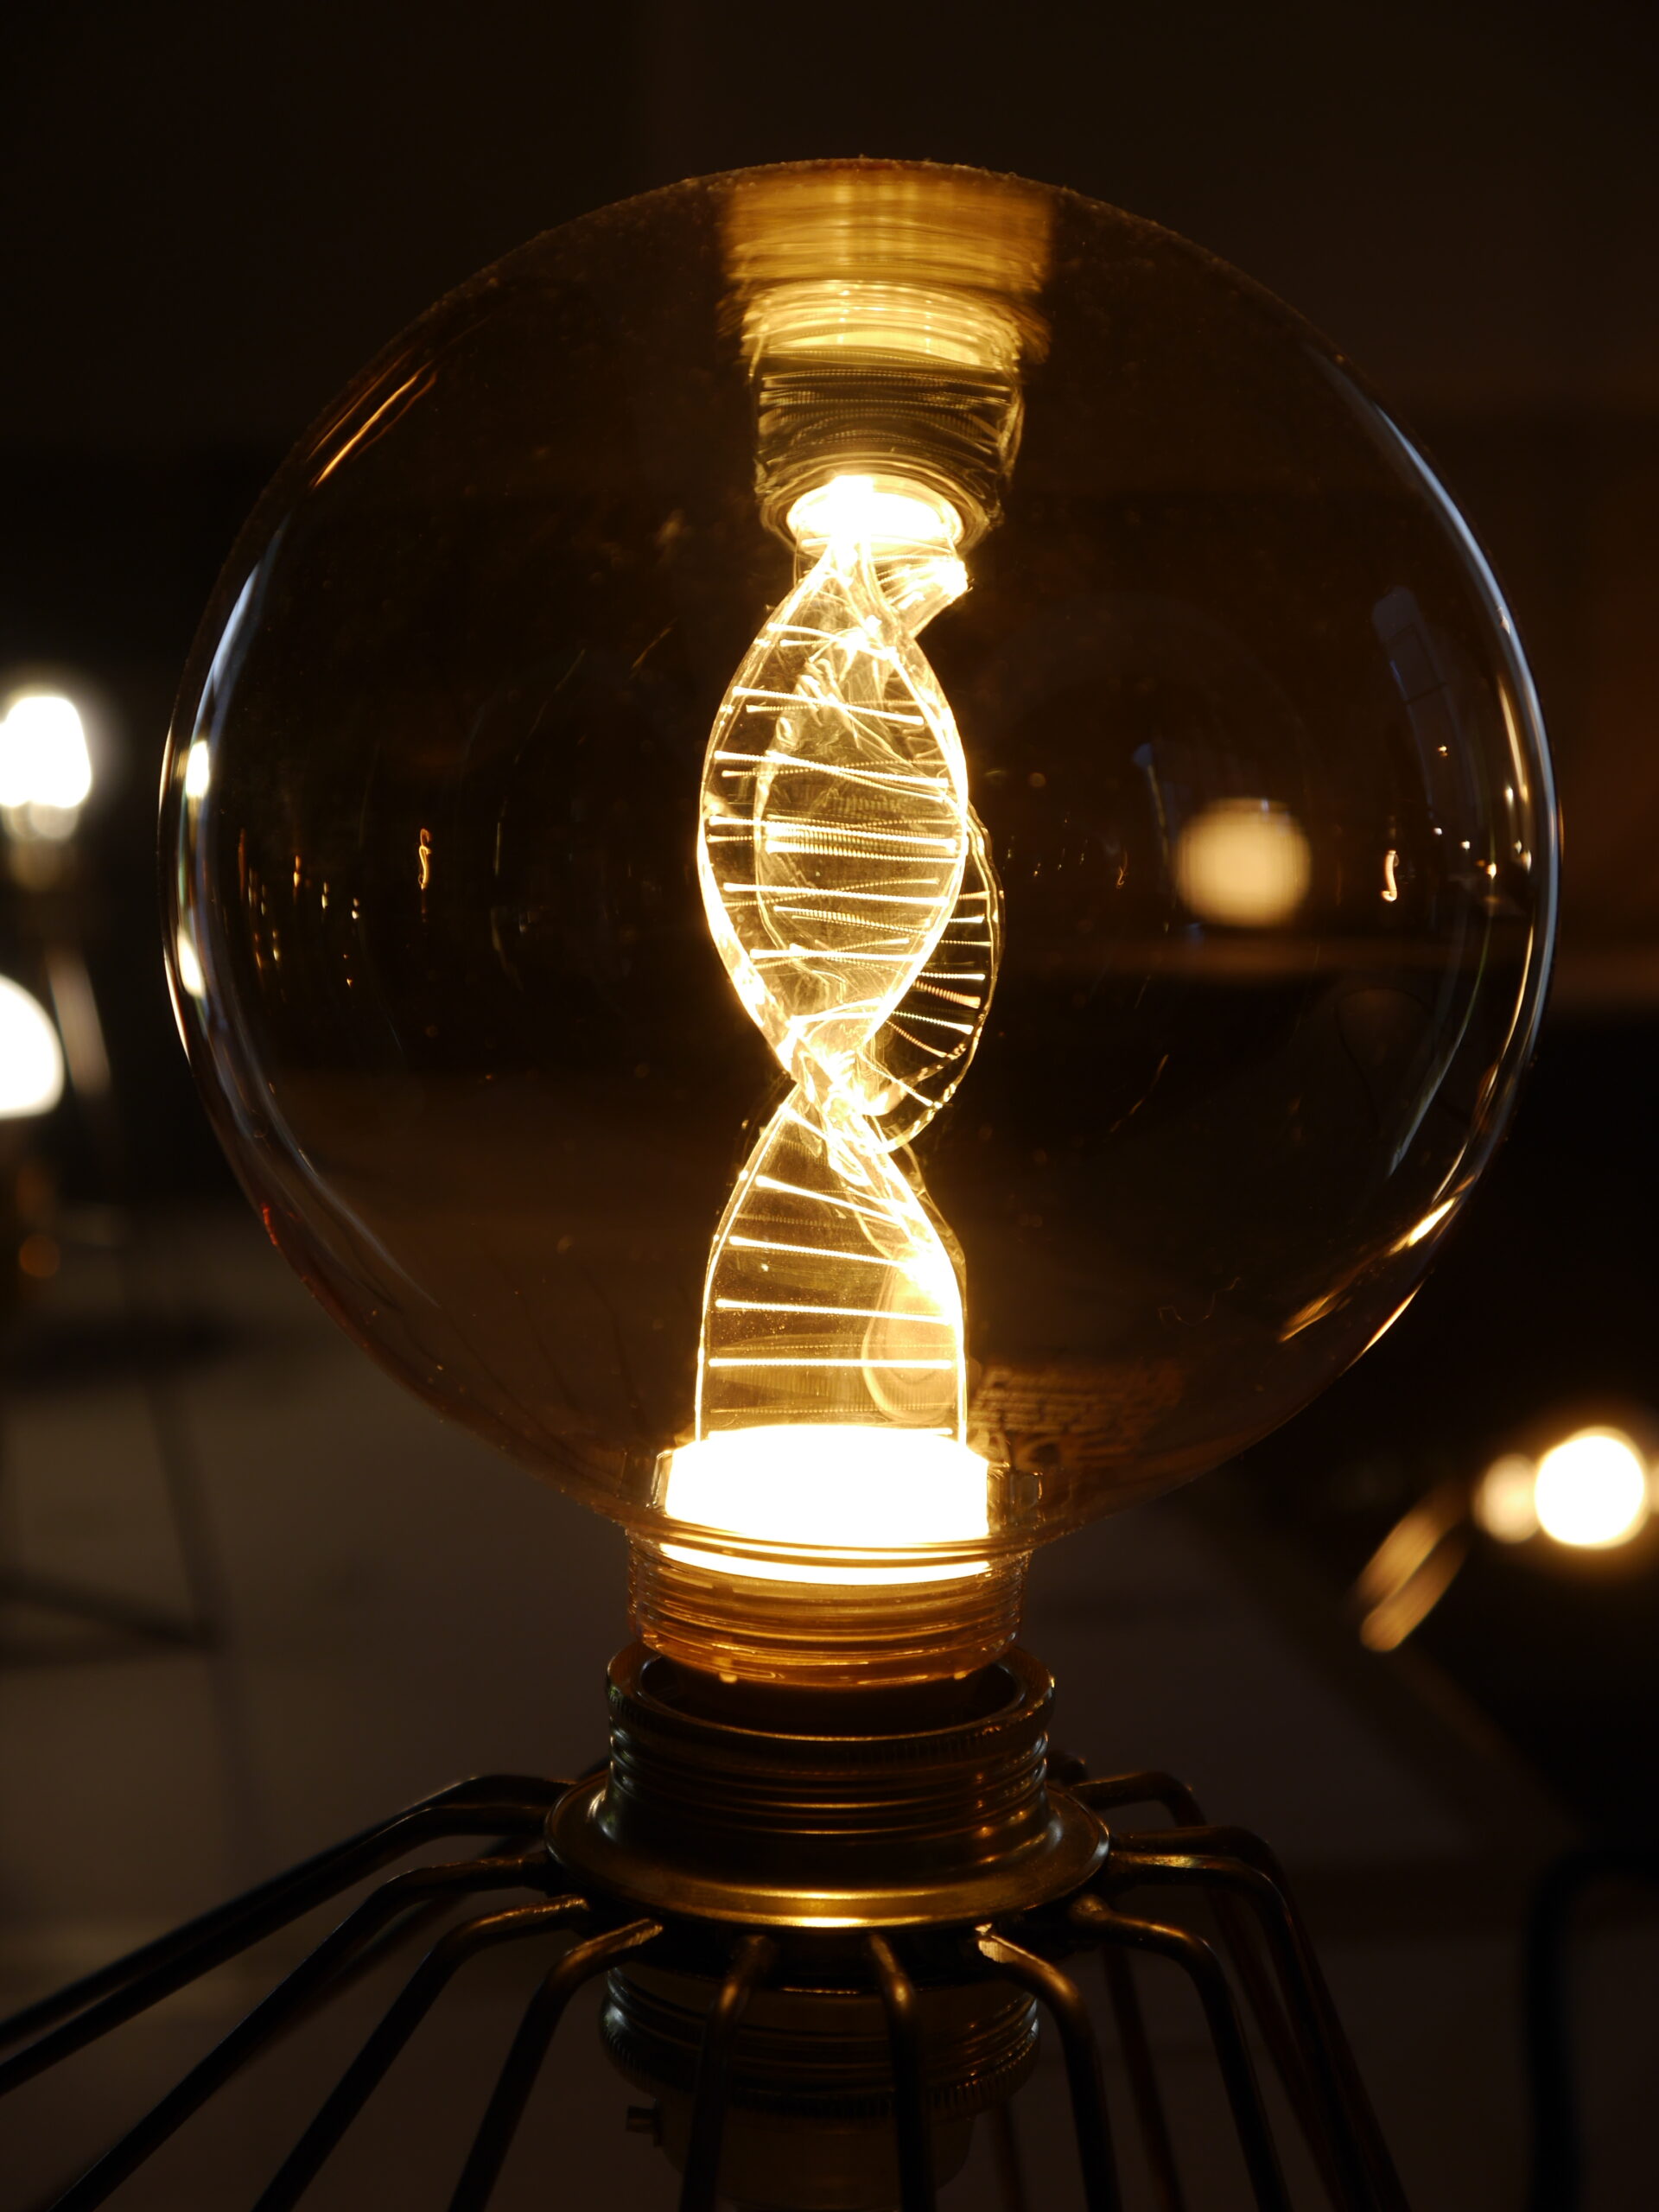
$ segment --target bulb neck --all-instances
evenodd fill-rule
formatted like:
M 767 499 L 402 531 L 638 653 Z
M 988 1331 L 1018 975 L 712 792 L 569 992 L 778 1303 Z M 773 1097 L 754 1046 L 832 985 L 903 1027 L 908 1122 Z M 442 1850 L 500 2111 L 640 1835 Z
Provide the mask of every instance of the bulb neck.
M 1002 489 L 1017 450 L 1023 413 L 1019 384 L 1002 371 L 910 362 L 782 358 L 758 359 L 753 372 L 757 429 L 756 490 L 763 521 L 779 536 L 790 539 L 789 514 L 800 500 L 837 478 L 859 475 L 901 479 L 923 487 L 961 518 L 961 546 L 970 547 L 987 533 L 1001 515 Z
M 1019 1629 L 1029 1554 L 1014 1554 L 985 1561 L 981 1571 L 912 1583 L 885 1580 L 861 1584 L 814 1580 L 798 1582 L 741 1573 L 741 1564 L 710 1554 L 683 1557 L 655 1540 L 634 1535 L 630 1548 L 630 1610 L 634 1632 L 652 1651 L 727 1681 L 861 1691 L 962 1678 L 996 1660 L 1011 1646 Z
M 739 186 L 725 213 L 725 259 L 757 408 L 757 492 L 765 522 L 786 537 L 788 512 L 800 498 L 841 475 L 893 475 L 925 486 L 947 501 L 962 520 L 964 548 L 995 524 L 1021 430 L 1023 364 L 1041 353 L 1046 331 L 1035 306 L 1050 264 L 1049 208 L 1041 196 L 1011 181 L 950 170 L 899 171 L 886 164 L 855 162 L 812 165 L 764 174 Z

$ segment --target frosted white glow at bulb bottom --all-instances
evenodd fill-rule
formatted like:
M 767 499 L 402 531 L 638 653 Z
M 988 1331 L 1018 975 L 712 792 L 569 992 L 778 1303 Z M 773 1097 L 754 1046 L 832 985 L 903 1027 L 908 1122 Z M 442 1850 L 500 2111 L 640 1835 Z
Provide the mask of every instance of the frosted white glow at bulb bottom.
M 796 1544 L 818 1550 L 894 1550 L 976 1541 L 989 1534 L 988 1463 L 953 1439 L 928 1431 L 828 1424 L 765 1426 L 716 1433 L 670 1454 L 663 1503 L 669 1521 L 766 1543 Z M 772 1580 L 898 1582 L 952 1579 L 983 1571 L 976 1563 L 798 1568 L 786 1562 L 735 1562 L 698 1554 L 693 1562 Z M 670 1546 L 671 1557 L 690 1556 Z

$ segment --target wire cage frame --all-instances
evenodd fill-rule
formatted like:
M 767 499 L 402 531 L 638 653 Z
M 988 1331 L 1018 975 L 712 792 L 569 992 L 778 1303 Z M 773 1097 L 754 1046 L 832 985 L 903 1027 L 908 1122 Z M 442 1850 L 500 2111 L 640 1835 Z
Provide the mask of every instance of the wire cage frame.
M 862 1971 L 887 2025 L 898 2212 L 933 2212 L 938 2202 L 918 1955 L 930 1974 L 1014 1984 L 1046 2015 L 1065 2062 L 1080 2202 L 1090 2212 L 1118 2212 L 1122 2201 L 1116 2138 L 1123 2116 L 1109 2111 L 1100 2049 L 1073 1961 L 1097 1953 L 1122 2057 L 1129 2112 L 1158 2212 L 1187 2212 L 1190 2204 L 1131 1964 L 1137 1953 L 1174 1967 L 1197 1994 L 1253 2202 L 1261 2212 L 1292 2212 L 1293 2198 L 1244 2028 L 1251 2017 L 1332 2212 L 1406 2212 L 1402 2189 L 1281 1869 L 1267 1845 L 1244 1829 L 1208 1823 L 1191 1791 L 1167 1774 L 1150 1770 L 1089 1781 L 1073 1769 L 1061 1785 L 1106 1828 L 1107 1851 L 1095 1875 L 1058 1903 L 972 1925 L 868 1929 L 857 1940 Z M 504 1773 L 467 1780 L 397 1813 L 0 2022 L 0 2098 L 416 1849 L 462 1839 L 489 1839 L 480 1853 L 410 1866 L 376 1886 L 201 2059 L 54 2201 L 53 2212 L 86 2212 L 109 2201 L 163 2144 L 286 2029 L 339 1993 L 393 1942 L 419 1937 L 458 1905 L 526 1891 L 533 1900 L 474 1911 L 436 1937 L 256 2199 L 255 2212 L 298 2206 L 415 2031 L 461 1969 L 484 1952 L 556 1929 L 572 1939 L 532 1991 L 448 2197 L 449 2212 L 486 2212 L 569 2000 L 588 1984 L 630 1960 L 709 1955 L 710 1926 L 574 1888 L 548 1847 L 543 1829 L 571 1783 Z M 779 1930 L 732 1926 L 713 1931 L 719 1972 L 696 2061 L 679 2212 L 717 2212 L 736 2039 L 751 2000 L 780 1969 Z M 1160 1892 L 1207 1899 L 1217 1938 L 1212 1942 L 1144 1909 Z M 1027 2202 L 1007 2133 L 996 2142 L 1000 2190 L 1009 2212 L 1024 2212 Z M 1120 1827 L 1109 1816 L 1155 1805 L 1168 1825 Z

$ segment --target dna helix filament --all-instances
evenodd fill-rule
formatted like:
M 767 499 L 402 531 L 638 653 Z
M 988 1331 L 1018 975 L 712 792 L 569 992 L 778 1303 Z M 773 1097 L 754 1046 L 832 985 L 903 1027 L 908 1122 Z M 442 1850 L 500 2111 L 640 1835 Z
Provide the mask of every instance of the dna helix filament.
M 962 1256 L 905 1149 L 954 1092 L 984 1028 L 1001 947 L 1001 906 L 952 712 L 917 641 L 917 632 L 966 588 L 957 514 L 944 498 L 905 482 L 844 475 L 797 501 L 789 518 L 802 573 L 744 659 L 715 720 L 702 778 L 698 862 L 705 912 L 728 975 L 793 1085 L 761 1132 L 716 1229 L 705 1283 L 694 1440 L 672 1453 L 665 1508 L 676 1520 L 830 1557 L 725 1561 L 734 1571 L 786 1579 L 925 1582 L 982 1573 L 976 1562 L 903 1555 L 984 1539 L 988 1530 L 988 1466 L 968 1447 Z M 833 1555 L 875 1552 L 882 1564 Z

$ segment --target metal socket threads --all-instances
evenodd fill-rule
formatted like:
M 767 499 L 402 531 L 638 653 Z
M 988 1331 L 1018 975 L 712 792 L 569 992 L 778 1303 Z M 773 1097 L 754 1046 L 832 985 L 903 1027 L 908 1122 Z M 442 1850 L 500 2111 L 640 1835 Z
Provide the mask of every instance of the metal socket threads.
M 612 1754 L 608 1775 L 576 1786 L 549 1820 L 550 1846 L 565 1867 L 626 1901 L 689 1916 L 757 1926 L 828 1929 L 965 1923 L 1046 1902 L 1083 1882 L 1105 1856 L 1104 1832 L 1093 1815 L 1046 1782 L 1047 1719 L 1053 1685 L 1046 1671 L 1018 1649 L 967 1679 L 890 1691 L 811 1692 L 721 1682 L 632 1645 L 613 1662 L 610 1675 Z
M 944 495 L 962 518 L 966 545 L 994 524 L 1020 435 L 1022 363 L 1041 353 L 1046 333 L 1033 304 L 1048 271 L 1050 213 L 1046 200 L 1020 182 L 968 170 L 862 162 L 804 164 L 744 180 L 733 189 L 724 223 L 725 261 L 757 406 L 757 488 L 764 519 L 781 535 L 794 499 L 837 474 L 898 475 Z

